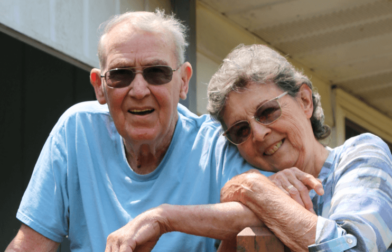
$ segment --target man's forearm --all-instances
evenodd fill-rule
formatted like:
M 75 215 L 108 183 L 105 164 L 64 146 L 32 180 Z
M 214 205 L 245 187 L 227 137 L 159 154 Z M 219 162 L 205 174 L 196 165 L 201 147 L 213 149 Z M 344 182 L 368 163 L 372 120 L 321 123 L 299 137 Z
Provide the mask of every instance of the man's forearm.
M 208 237 L 222 240 L 231 239 L 237 235 L 242 229 L 248 226 L 258 226 L 263 225 L 262 223 L 252 211 L 242 204 L 237 202 L 228 202 L 219 204 L 207 205 L 186 206 L 168 205 L 164 205 L 160 206 L 164 214 L 168 221 L 168 231 L 177 231 L 195 235 Z
M 52 252 L 56 251 L 59 245 L 60 244 L 49 239 L 38 233 L 26 225 L 22 224 L 22 225 L 18 232 L 16 236 L 11 242 L 6 249 L 5 252 L 22 252 L 33 251 Z

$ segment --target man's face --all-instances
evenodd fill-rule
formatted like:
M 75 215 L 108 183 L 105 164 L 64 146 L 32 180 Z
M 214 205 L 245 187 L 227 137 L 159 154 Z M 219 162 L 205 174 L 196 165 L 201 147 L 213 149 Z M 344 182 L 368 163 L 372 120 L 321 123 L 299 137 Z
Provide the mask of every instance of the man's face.
M 180 97 L 186 96 L 188 82 L 183 77 L 187 67 L 182 66 L 179 70 L 174 72 L 172 80 L 169 83 L 161 85 L 152 85 L 146 82 L 142 74 L 136 74 L 135 78 L 129 86 L 121 88 L 110 88 L 105 82 L 104 78 L 101 79 L 103 87 L 103 97 L 99 98 L 97 93 L 98 100 L 102 103 L 107 103 L 116 127 L 121 136 L 123 137 L 126 143 L 133 144 L 151 144 L 158 143 L 167 138 L 171 139 L 177 119 L 177 106 Z M 101 70 L 101 74 L 105 74 L 108 69 L 134 67 L 138 70 L 142 70 L 144 66 L 165 65 L 177 70 L 177 61 L 174 43 L 171 37 L 163 33 L 153 33 L 144 31 L 136 30 L 127 24 L 119 24 L 112 29 L 107 35 L 105 39 L 106 59 L 106 68 Z

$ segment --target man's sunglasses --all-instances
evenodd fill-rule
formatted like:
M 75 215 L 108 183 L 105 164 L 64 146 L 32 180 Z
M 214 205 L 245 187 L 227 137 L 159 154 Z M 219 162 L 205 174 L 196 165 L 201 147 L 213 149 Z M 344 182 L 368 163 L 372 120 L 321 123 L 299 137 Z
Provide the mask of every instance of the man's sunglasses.
M 277 97 L 265 103 L 257 109 L 253 117 L 257 123 L 258 122 L 264 125 L 268 125 L 279 119 L 282 113 L 282 110 L 278 100 L 280 98 L 287 94 L 286 91 Z M 236 123 L 226 130 L 223 134 L 229 141 L 235 145 L 239 145 L 247 140 L 251 133 L 251 127 L 249 121 L 240 121 Z
M 101 75 L 101 78 L 104 78 L 108 86 L 114 88 L 120 88 L 129 86 L 135 78 L 137 73 L 141 73 L 146 82 L 152 85 L 160 85 L 168 83 L 172 80 L 173 72 L 178 70 L 180 67 L 173 69 L 168 66 L 164 66 L 159 65 L 155 66 L 144 67 L 142 70 L 137 70 L 133 67 L 127 68 L 118 68 L 112 69 L 108 71 L 103 75 Z

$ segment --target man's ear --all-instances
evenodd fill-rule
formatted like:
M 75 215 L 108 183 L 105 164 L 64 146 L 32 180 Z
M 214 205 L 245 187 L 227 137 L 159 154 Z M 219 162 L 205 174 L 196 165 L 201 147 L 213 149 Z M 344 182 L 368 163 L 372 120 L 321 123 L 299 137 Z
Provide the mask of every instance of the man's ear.
M 312 91 L 307 84 L 302 84 L 302 86 L 301 86 L 298 94 L 299 96 L 299 101 L 302 107 L 307 118 L 310 119 L 313 113 L 313 106 Z
M 96 96 L 97 99 L 100 104 L 105 104 L 106 102 L 105 94 L 103 88 L 103 84 L 102 79 L 100 76 L 101 73 L 99 69 L 93 68 L 90 73 L 90 82 L 94 88 Z
M 191 64 L 189 62 L 185 62 L 181 67 L 181 80 L 180 93 L 180 97 L 183 101 L 184 100 L 187 98 L 187 94 L 189 89 L 189 82 L 192 76 L 192 72 L 193 73 Z

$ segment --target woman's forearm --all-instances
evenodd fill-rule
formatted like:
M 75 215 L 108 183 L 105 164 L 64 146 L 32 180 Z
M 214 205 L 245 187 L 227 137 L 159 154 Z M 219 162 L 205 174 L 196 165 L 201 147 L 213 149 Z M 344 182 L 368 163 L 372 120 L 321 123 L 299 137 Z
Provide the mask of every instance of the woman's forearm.
M 228 182 L 222 190 L 223 200 L 225 202 L 234 200 L 239 201 L 251 209 L 266 226 L 287 246 L 294 251 L 307 251 L 307 247 L 314 243 L 315 239 L 317 223 L 317 216 L 304 208 L 284 193 L 275 185 L 265 177 L 260 174 L 243 174 Z
M 195 235 L 202 236 L 223 240 L 232 239 L 244 228 L 248 226 L 259 226 L 264 225 L 251 210 L 242 204 L 237 202 L 228 202 L 219 204 L 207 205 L 184 206 L 172 205 L 163 205 L 159 207 L 167 220 L 168 231 L 177 231 Z

